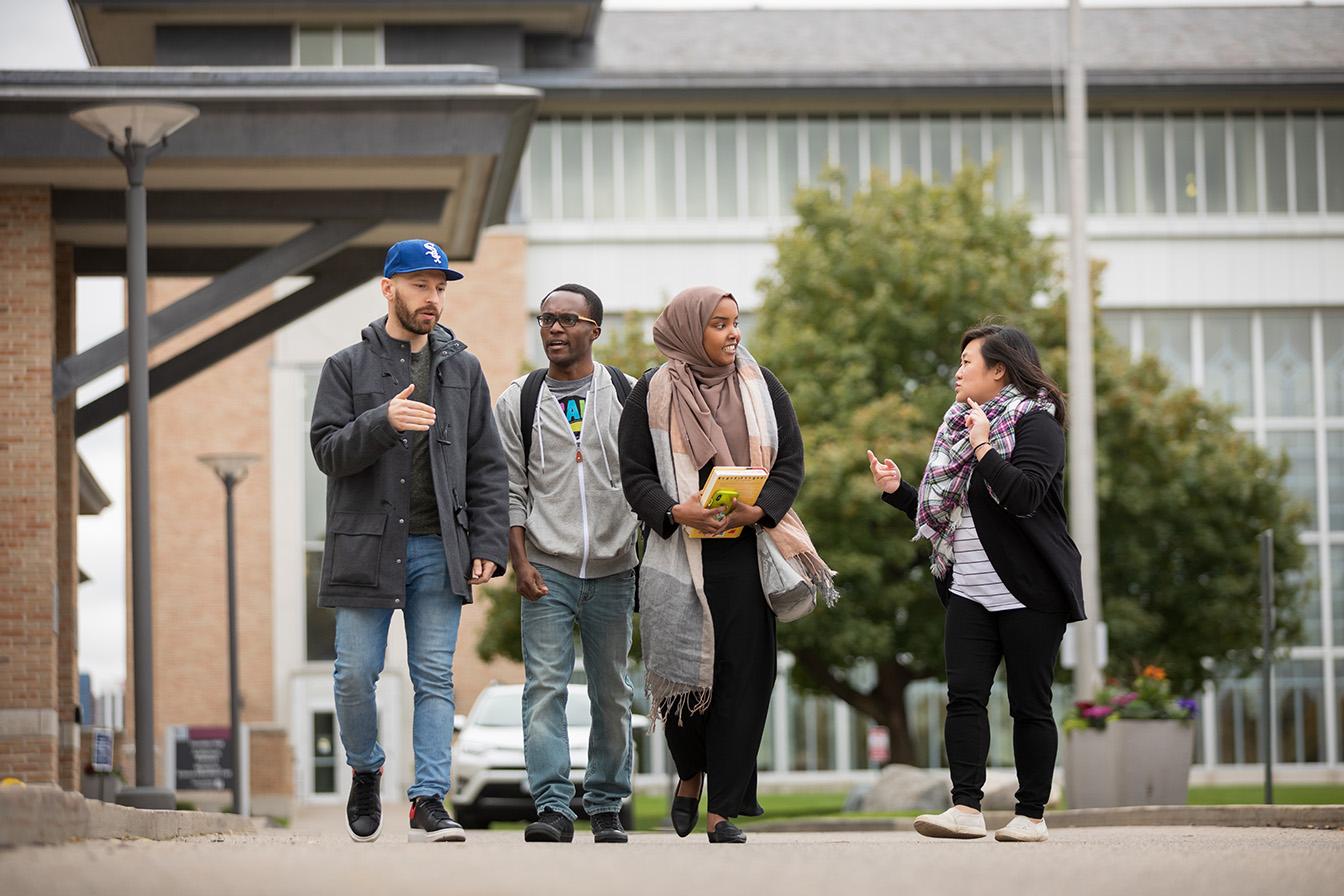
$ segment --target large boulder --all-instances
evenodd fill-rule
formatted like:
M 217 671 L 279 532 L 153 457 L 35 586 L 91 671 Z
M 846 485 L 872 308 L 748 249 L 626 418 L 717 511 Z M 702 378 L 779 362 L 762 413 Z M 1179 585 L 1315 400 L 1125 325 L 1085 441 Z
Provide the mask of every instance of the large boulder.
M 862 798 L 858 811 L 870 813 L 883 813 L 910 810 L 940 812 L 950 807 L 949 779 L 946 769 L 926 769 L 905 765 L 890 765 L 883 768 L 879 778 Z

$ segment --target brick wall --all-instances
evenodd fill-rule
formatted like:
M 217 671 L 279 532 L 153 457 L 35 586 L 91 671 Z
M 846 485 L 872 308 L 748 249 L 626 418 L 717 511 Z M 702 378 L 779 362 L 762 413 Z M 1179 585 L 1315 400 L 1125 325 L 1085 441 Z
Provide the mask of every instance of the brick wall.
M 57 782 L 57 647 L 54 590 L 56 582 L 56 473 L 54 459 L 55 422 L 50 398 L 53 319 L 53 254 L 50 194 L 46 187 L 0 187 L 0 345 L 0 480 L 0 612 L 0 778 L 11 774 L 30 782 Z

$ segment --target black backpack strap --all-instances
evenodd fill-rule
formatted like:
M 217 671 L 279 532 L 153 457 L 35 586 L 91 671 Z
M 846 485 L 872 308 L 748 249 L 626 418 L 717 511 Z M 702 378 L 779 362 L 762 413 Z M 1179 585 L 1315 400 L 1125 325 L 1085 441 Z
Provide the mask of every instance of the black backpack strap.
M 631 386 L 628 379 L 622 370 L 615 366 L 604 364 L 609 374 L 619 402 L 623 407 L 631 391 Z
M 541 368 L 530 372 L 522 385 L 519 405 L 520 421 L 520 434 L 522 443 L 524 472 L 528 472 L 532 436 L 541 387 L 547 373 L 547 369 Z

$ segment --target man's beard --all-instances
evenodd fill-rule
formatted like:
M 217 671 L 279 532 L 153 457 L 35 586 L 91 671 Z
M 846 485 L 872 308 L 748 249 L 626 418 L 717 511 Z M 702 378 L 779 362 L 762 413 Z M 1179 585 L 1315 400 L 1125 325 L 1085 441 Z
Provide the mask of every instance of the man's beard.
M 422 323 L 417 320 L 416 310 L 406 306 L 394 286 L 394 309 L 398 322 L 408 331 L 420 335 L 430 334 L 437 322 L 437 318 L 426 323 Z

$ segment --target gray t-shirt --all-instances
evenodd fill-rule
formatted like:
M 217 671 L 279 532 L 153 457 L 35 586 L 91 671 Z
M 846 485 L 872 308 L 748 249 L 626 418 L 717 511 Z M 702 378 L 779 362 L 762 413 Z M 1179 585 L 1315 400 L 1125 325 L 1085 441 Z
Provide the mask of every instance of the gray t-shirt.
M 559 380 L 546 376 L 546 384 L 553 397 L 559 402 L 562 414 L 568 422 L 575 438 L 576 444 L 580 443 L 586 407 L 586 397 L 594 376 L 590 375 L 574 380 Z
M 430 459 L 430 441 L 433 429 L 424 432 L 414 431 L 410 433 L 411 467 L 410 534 L 440 534 L 441 530 Z M 431 373 L 433 353 L 427 344 L 420 352 L 411 354 L 411 374 L 415 388 L 410 396 L 412 400 L 432 405 Z

